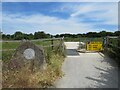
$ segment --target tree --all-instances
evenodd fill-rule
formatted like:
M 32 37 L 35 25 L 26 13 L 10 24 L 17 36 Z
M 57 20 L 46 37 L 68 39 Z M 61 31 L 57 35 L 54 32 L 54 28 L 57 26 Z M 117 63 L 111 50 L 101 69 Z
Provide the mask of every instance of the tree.
M 106 35 L 109 36 L 113 36 L 115 35 L 111 32 L 106 32 Z
M 20 40 L 24 39 L 24 34 L 22 32 L 18 31 L 14 33 L 14 39 L 16 40 Z
M 106 35 L 106 31 L 102 31 L 100 32 L 99 33 L 100 38 L 101 37 L 105 37 Z
M 89 32 L 85 35 L 87 35 L 87 37 L 92 37 L 90 38 L 97 37 L 98 37 L 98 34 L 95 32 Z
M 34 36 L 31 32 L 28 36 L 30 40 L 34 39 Z
M 114 34 L 116 36 L 120 36 L 120 31 L 115 31 Z
M 5 40 L 10 40 L 11 39 L 11 35 L 9 34 L 5 35 L 7 34 L 2 34 L 2 39 Z
M 34 33 L 34 38 L 37 39 L 47 38 L 50 37 L 50 34 L 47 34 L 42 31 L 41 32 L 39 31 Z
M 61 36 L 58 34 L 53 37 L 58 38 Z

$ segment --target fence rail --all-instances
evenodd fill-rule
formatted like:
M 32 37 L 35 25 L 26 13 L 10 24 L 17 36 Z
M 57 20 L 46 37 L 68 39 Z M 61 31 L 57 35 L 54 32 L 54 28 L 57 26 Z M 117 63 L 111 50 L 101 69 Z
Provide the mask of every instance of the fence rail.
M 47 39 L 41 39 L 29 40 L 30 41 L 45 41 L 56 40 L 60 40 L 65 38 L 49 38 Z M 28 41 L 24 39 L 22 40 L 1 40 L 0 42 L 17 42 Z
M 57 46 L 61 45 L 60 44 L 63 45 L 64 41 L 64 38 L 50 38 L 48 39 L 43 39 L 29 40 L 13 40 L 9 41 L 3 40 L 5 41 L 2 40 L 1 42 L 9 42 L 7 43 L 12 42 L 20 42 L 29 41 L 34 42 L 47 41 L 51 41 L 51 44 L 49 45 L 44 45 L 46 46 L 41 45 L 41 47 L 45 48 L 43 47 L 52 47 L 53 50 L 53 47 Z M 1 51 L 9 51 L 7 50 L 11 51 L 10 50 L 12 51 L 17 49 L 3 49 L 5 50 L 0 50 Z M 58 44 L 59 43 L 54 44 L 54 40 L 59 40 L 61 42 Z M 62 43 L 63 44 L 61 44 L 61 43 Z
M 120 59 L 120 39 L 119 41 L 120 37 L 116 36 L 112 37 L 113 36 L 107 36 L 105 40 L 107 41 L 105 41 L 106 43 L 105 42 L 104 52 L 106 53 L 110 56 L 115 58 Z
M 55 55 L 54 54 L 64 55 L 65 57 L 65 49 L 64 42 L 64 38 L 51 38 L 49 39 L 44 39 L 30 40 L 30 41 L 39 47 L 39 46 L 43 48 L 45 53 L 45 55 L 47 59 L 48 61 L 50 57 L 48 57 L 52 55 L 51 54 Z M 2 41 L 3 46 L 1 50 L 0 51 L 2 54 L 2 60 L 4 61 L 8 60 L 12 57 L 14 53 L 17 48 L 18 47 L 19 47 L 22 42 L 21 40 L 16 40 L 18 41 Z M 25 41 L 24 39 L 23 41 Z

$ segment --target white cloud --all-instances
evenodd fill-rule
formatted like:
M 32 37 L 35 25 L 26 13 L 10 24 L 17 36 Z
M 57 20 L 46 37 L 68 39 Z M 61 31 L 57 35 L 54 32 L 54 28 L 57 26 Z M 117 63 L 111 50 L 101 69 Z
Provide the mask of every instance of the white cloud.
M 17 30 L 20 30 L 26 33 L 32 33 L 39 30 L 44 30 L 45 32 L 54 34 L 59 33 L 63 33 L 67 32 L 74 33 L 81 33 L 93 31 L 99 31 L 98 29 L 94 28 L 94 25 L 106 24 L 111 25 L 117 25 L 118 17 L 118 10 L 117 3 L 88 3 L 90 4 L 80 5 L 66 5 L 66 4 L 60 7 L 61 8 L 60 12 L 66 12 L 66 10 L 70 10 L 71 16 L 67 19 L 61 19 L 56 17 L 41 15 L 43 14 L 36 14 L 25 16 L 21 14 L 3 14 L 3 32 L 9 32 L 13 33 Z M 84 16 L 85 17 L 94 19 L 98 21 L 98 23 L 87 23 L 80 21 L 82 18 L 78 16 L 83 14 Z M 104 11 L 106 12 L 96 13 L 90 13 L 94 11 Z M 99 22 L 100 20 L 104 20 L 103 22 Z M 106 28 L 103 27 L 101 30 Z M 57 9 L 54 11 L 57 12 Z M 8 30 L 12 30 L 10 31 Z M 66 8 L 68 9 L 65 9 Z
M 75 12 L 71 14 L 71 17 L 75 17 L 81 14 L 83 14 L 87 13 L 91 11 L 94 11 L 92 10 L 97 8 L 94 8 L 94 4 L 92 3 L 93 4 L 89 4 L 82 6 L 77 6 L 77 9 L 75 6 L 74 10 L 75 8 Z
M 54 33 L 52 34 L 61 33 L 67 32 L 76 33 L 81 33 L 93 30 L 91 26 L 86 24 L 76 22 L 76 20 L 72 18 L 66 19 L 68 20 L 60 19 L 55 17 L 45 16 L 40 14 L 38 15 L 22 16 L 19 18 L 15 18 L 21 15 L 12 14 L 10 15 L 3 14 L 3 32 L 5 32 L 11 30 L 13 30 L 9 32 L 15 32 L 17 30 L 21 30 L 22 28 L 22 31 L 27 32 L 36 32 L 34 31 L 39 30 L 41 29 L 46 31 L 44 32 Z
M 117 25 L 118 24 L 117 20 L 118 22 L 118 3 L 90 3 L 92 4 L 88 4 L 83 6 L 78 6 L 76 11 L 71 14 L 71 17 L 76 17 L 83 14 L 85 17 L 98 20 L 98 21 L 101 20 L 105 20 L 105 22 L 101 22 L 105 24 L 110 24 Z M 91 12 L 96 12 L 94 11 L 99 11 L 97 12 L 92 14 Z M 101 12 L 102 11 L 104 12 Z M 99 13 L 100 12 L 102 13 Z
M 104 21 L 105 22 L 100 22 L 103 24 L 104 24 L 118 25 L 118 3 L 116 2 L 105 2 L 99 3 L 93 2 L 95 3 L 91 2 L 93 3 L 88 2 L 90 3 L 81 3 L 83 4 L 79 3 L 74 4 L 70 3 L 72 4 L 65 4 L 60 7 L 58 8 L 60 9 L 55 9 L 56 12 L 66 12 L 70 13 L 71 18 L 75 18 L 81 20 L 88 18 L 93 20 L 98 21 L 99 24 L 100 24 L 99 20 L 100 21 Z

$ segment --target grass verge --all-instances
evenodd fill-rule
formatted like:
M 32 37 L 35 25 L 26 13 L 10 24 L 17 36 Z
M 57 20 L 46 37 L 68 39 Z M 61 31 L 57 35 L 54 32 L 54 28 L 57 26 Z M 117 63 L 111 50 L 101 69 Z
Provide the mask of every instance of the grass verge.
M 48 61 L 47 59 L 47 65 L 46 69 L 41 71 L 39 70 L 32 72 L 28 69 L 26 68 L 28 67 L 24 67 L 18 70 L 15 70 L 5 69 L 5 66 L 3 69 L 3 88 L 46 88 L 53 87 L 54 85 L 55 80 L 63 76 L 63 74 L 61 70 L 62 63 L 64 60 L 64 56 L 62 56 L 58 54 L 55 54 L 54 51 L 50 56 Z M 5 65 L 7 65 L 6 63 L 8 62 L 4 62 Z
M 16 49 L 19 45 L 21 43 L 17 42 L 4 42 L 2 43 L 3 47 L 2 56 L 3 66 L 2 70 L 3 76 L 2 75 L 3 80 L 2 82 L 3 88 L 46 88 L 53 87 L 54 85 L 55 80 L 56 80 L 61 77 L 63 76 L 63 74 L 61 70 L 62 63 L 64 60 L 65 54 L 64 56 L 63 49 L 61 46 L 57 46 L 53 47 L 53 50 L 52 47 L 46 47 L 44 48 L 46 59 L 46 69 L 41 71 L 42 70 L 37 70 L 33 72 L 32 72 L 29 70 L 27 64 L 26 67 L 22 67 L 21 69 L 17 70 L 12 70 L 8 68 L 7 67 L 10 60 L 15 51 L 13 50 L 8 50 L 11 49 Z M 43 42 L 36 41 L 32 43 L 36 44 L 38 46 L 46 46 L 51 44 L 51 41 Z M 53 44 L 58 44 L 61 42 L 56 40 Z

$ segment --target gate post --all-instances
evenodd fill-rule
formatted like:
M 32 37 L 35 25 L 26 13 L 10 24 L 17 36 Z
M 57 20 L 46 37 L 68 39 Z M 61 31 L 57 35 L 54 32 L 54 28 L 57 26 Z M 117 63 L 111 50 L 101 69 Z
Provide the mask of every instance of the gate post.
M 53 37 L 51 41 L 52 49 L 53 51 Z
M 106 43 L 105 48 L 109 47 L 108 46 L 109 42 L 109 36 L 106 36 L 106 41 L 105 45 Z
M 118 47 L 120 47 L 120 36 L 118 36 Z

